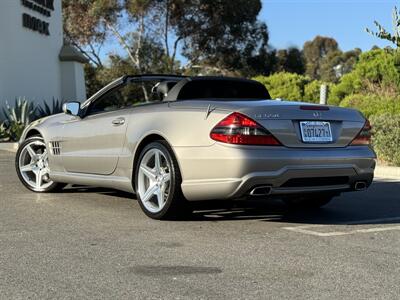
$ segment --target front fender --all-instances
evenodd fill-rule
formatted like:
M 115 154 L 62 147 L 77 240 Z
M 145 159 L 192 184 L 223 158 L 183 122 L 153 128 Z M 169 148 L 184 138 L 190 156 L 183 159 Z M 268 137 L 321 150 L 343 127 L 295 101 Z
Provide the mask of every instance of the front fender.
M 35 130 L 40 133 L 43 138 L 46 138 L 46 129 L 45 124 L 49 124 L 61 118 L 63 114 L 58 114 L 56 115 L 48 116 L 34 121 L 29 124 L 24 130 L 20 138 L 18 143 L 21 144 L 26 138 L 28 134 L 31 130 Z
M 42 133 L 39 125 L 43 122 L 42 119 L 40 119 L 31 123 L 24 129 L 20 138 L 18 142 L 19 145 L 26 140 L 26 138 L 28 134 L 31 130 L 35 130 L 39 132 L 42 136 Z

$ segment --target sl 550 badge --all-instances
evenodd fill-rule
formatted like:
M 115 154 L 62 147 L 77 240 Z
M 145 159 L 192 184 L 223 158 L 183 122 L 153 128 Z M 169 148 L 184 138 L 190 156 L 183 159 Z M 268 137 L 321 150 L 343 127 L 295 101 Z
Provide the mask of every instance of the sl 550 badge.
M 273 119 L 280 118 L 280 114 L 278 113 L 258 113 L 260 114 L 255 114 L 255 118 L 258 119 Z

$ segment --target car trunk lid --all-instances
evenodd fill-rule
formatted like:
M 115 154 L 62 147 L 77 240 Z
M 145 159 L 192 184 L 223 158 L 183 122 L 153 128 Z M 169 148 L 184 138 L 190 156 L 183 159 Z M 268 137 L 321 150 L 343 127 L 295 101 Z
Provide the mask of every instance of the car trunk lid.
M 303 103 L 283 102 L 276 101 L 272 105 L 269 103 L 265 105 L 251 106 L 238 110 L 256 121 L 268 130 L 285 146 L 290 147 L 313 148 L 347 147 L 360 131 L 365 123 L 365 119 L 359 112 L 355 110 L 329 106 L 323 106 Z
M 254 120 L 261 125 L 271 133 L 286 147 L 301 148 L 325 148 L 344 147 L 348 146 L 361 130 L 365 123 L 365 118 L 357 110 L 332 106 L 325 106 L 299 102 L 271 100 L 217 100 L 206 99 L 202 100 L 189 100 L 172 102 L 168 105 L 176 109 L 189 109 L 204 110 L 206 119 L 213 119 L 208 115 L 218 112 L 228 115 L 234 112 L 238 112 L 243 114 Z M 332 133 L 332 142 L 304 142 L 301 132 L 300 124 L 307 121 L 314 122 L 328 122 Z M 212 127 L 217 124 L 211 124 Z

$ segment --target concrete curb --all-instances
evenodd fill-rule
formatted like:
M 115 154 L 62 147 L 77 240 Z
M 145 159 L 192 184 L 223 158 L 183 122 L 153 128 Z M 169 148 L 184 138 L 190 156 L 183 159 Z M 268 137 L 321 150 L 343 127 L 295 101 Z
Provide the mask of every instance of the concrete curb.
M 380 166 L 378 165 L 375 170 L 375 177 L 385 178 L 392 179 L 400 179 L 400 167 L 382 166 Z
M 2 150 L 12 152 L 16 152 L 18 148 L 18 143 L 10 143 L 6 142 L 8 143 L 0 143 L 0 150 Z

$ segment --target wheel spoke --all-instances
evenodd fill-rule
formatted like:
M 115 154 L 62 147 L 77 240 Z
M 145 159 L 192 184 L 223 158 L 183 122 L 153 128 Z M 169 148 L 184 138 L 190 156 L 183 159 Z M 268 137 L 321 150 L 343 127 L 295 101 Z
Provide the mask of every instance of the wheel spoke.
M 156 194 L 158 202 L 159 209 L 162 209 L 164 205 L 164 193 L 162 189 L 160 188 L 158 188 L 156 192 Z
M 166 195 L 166 192 L 168 184 L 167 183 L 163 183 L 161 186 L 161 191 L 163 195 L 164 199 Z M 167 195 L 168 197 L 168 194 Z
M 30 164 L 20 167 L 20 171 L 23 172 L 28 172 L 33 171 L 33 164 Z
M 161 169 L 160 154 L 157 150 L 155 153 L 155 171 L 158 173 L 160 173 Z
M 42 160 L 45 161 L 48 159 L 48 156 L 46 148 L 41 156 Z
M 147 177 L 152 181 L 154 181 L 156 177 L 155 171 L 151 169 L 147 166 L 145 164 L 141 164 L 140 169 L 146 177 Z
M 32 149 L 31 145 L 28 145 L 26 148 L 29 154 L 32 159 L 36 157 L 37 156 L 36 152 Z
M 157 191 L 158 189 L 157 185 L 153 185 L 149 187 L 143 196 L 142 199 L 143 202 L 148 202 L 151 198 Z
M 165 184 L 166 183 L 170 181 L 171 177 L 170 173 L 167 173 L 163 174 L 162 182 Z
M 41 170 L 39 170 L 35 173 L 36 177 L 36 188 L 39 188 L 37 189 L 41 188 L 42 184 L 43 176 L 43 171 Z

